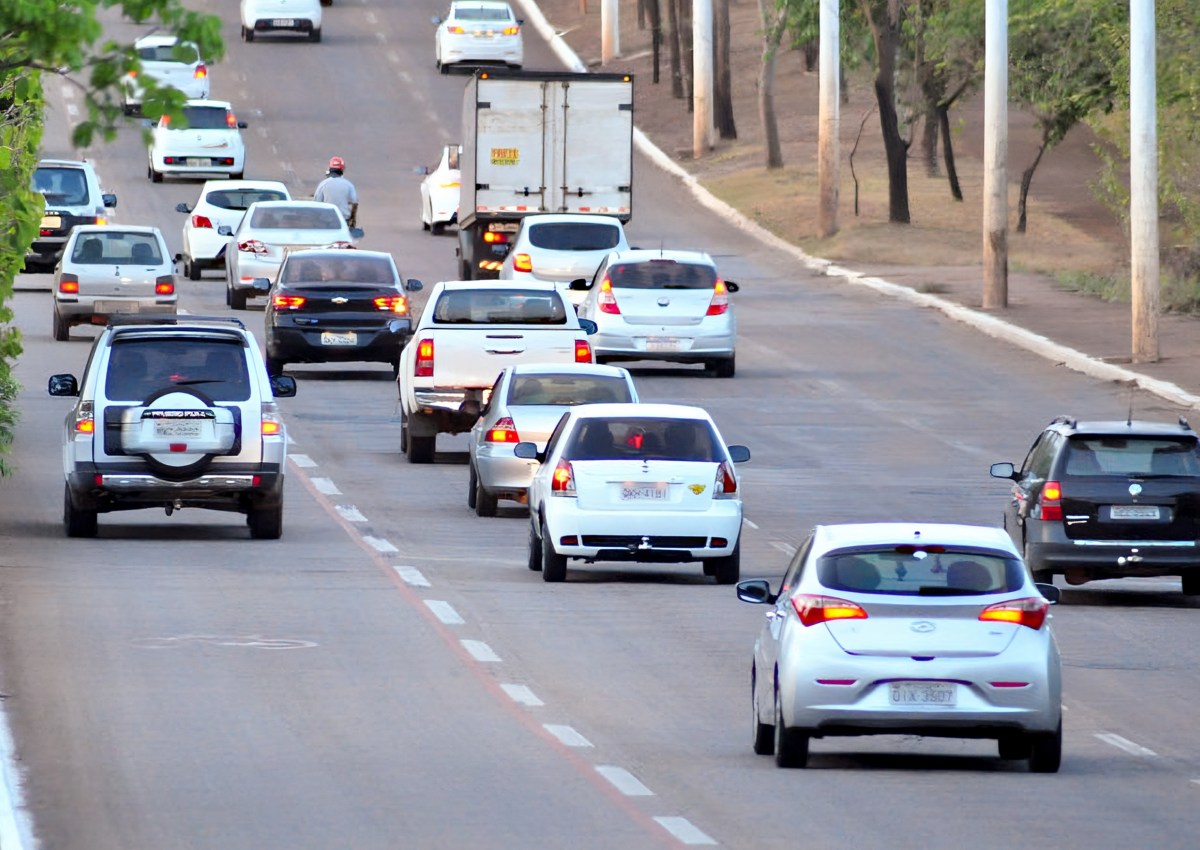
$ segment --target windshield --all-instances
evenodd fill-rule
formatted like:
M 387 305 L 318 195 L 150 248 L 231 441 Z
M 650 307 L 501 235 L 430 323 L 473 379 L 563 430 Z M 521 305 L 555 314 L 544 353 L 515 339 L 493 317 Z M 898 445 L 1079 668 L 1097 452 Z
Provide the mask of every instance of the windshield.
M 620 240 L 620 231 L 616 225 L 601 223 L 547 223 L 531 226 L 529 230 L 529 240 L 531 245 L 538 248 L 563 251 L 585 251 L 608 250 L 616 247 Z
M 725 453 L 710 424 L 703 420 L 688 420 L 671 418 L 624 417 L 611 419 L 588 418 L 580 422 L 563 457 L 568 460 L 670 460 L 700 462 L 717 462 L 725 460 Z
M 83 172 L 77 168 L 49 167 L 38 167 L 33 176 L 33 189 L 45 196 L 47 204 L 74 205 L 85 205 L 89 203 L 89 197 L 87 181 Z
M 951 595 L 1006 592 L 1020 589 L 1025 584 L 1025 566 L 1019 559 L 1005 553 L 961 547 L 949 547 L 937 545 L 918 546 L 905 544 L 837 551 L 824 556 L 817 562 L 817 574 L 822 585 L 833 590 L 899 595 Z
M 450 290 L 441 293 L 434 310 L 434 322 L 450 324 L 539 324 L 566 325 L 567 314 L 564 302 L 557 292 L 542 290 Z
M 343 220 L 335 208 L 311 207 L 273 207 L 255 209 L 249 226 L 256 228 L 275 229 L 342 230 Z
M 609 270 L 608 275 L 612 287 L 634 289 L 714 289 L 716 280 L 715 270 L 709 266 L 678 262 L 671 260 L 652 260 L 647 262 L 635 263 L 614 266 Z
M 206 203 L 218 208 L 239 211 L 247 210 L 251 204 L 262 201 L 271 201 L 288 200 L 287 195 L 281 191 L 269 189 L 248 189 L 222 190 L 209 192 L 205 199 Z
M 1178 476 L 1200 476 L 1200 461 L 1197 457 L 1197 441 L 1188 439 L 1161 437 L 1088 436 L 1070 438 L 1064 474 L 1082 477 L 1111 475 L 1136 476 L 1171 475 Z
M 508 398 L 508 405 L 545 405 L 566 406 L 588 403 L 629 402 L 633 401 L 628 384 L 623 378 L 611 376 L 565 374 L 517 375 L 511 383 Z
M 165 337 L 118 340 L 112 346 L 108 364 L 106 393 L 109 400 L 140 401 L 159 389 L 173 385 L 194 386 L 214 401 L 244 401 L 250 399 L 251 389 L 244 348 L 238 340 L 194 337 L 184 340 Z
M 106 230 L 88 232 L 76 241 L 71 254 L 71 262 L 86 265 L 95 264 L 120 265 L 124 264 L 143 265 L 162 265 L 163 255 L 157 238 L 152 233 L 134 232 L 127 232 L 105 229 Z

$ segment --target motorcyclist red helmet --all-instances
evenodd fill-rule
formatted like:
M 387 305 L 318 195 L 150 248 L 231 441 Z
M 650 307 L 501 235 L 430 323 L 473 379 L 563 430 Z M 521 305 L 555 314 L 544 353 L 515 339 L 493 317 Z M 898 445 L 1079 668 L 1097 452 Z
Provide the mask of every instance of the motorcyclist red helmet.
M 328 168 L 332 170 L 345 171 L 345 163 L 342 157 L 335 156 L 330 159 Z

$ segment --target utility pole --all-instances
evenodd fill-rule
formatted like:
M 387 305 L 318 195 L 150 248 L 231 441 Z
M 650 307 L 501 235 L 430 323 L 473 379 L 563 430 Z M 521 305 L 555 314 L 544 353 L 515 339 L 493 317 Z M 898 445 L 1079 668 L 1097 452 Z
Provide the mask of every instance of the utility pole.
M 693 158 L 700 159 L 712 148 L 714 131 L 714 110 L 712 97 L 714 76 L 713 61 L 713 13 L 712 0 L 693 0 L 692 14 L 693 26 Z
M 1130 7 L 1130 111 L 1131 135 L 1130 178 L 1132 363 L 1153 363 L 1159 360 L 1158 319 L 1160 303 L 1158 208 L 1158 174 L 1156 116 L 1156 34 L 1154 0 L 1131 0 Z
M 1008 75 L 1008 0 L 986 0 L 985 23 L 985 80 L 984 89 L 985 131 L 984 135 L 983 288 L 982 305 L 984 309 L 1007 308 L 1007 278 L 1008 183 L 1007 178 L 1008 136 L 1007 101 Z
M 618 0 L 601 0 L 601 64 L 607 64 L 616 56 L 620 55 L 619 32 L 619 17 Z
M 824 239 L 838 233 L 839 154 L 840 122 L 840 0 L 820 0 L 819 17 L 819 62 L 818 167 L 818 237 Z

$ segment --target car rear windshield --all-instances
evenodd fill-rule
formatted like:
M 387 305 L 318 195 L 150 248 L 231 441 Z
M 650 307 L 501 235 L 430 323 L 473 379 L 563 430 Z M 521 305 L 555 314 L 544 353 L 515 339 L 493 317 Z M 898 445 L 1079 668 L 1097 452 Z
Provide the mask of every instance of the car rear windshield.
M 475 7 L 456 5 L 454 9 L 454 17 L 461 20 L 484 21 L 493 21 L 502 22 L 511 20 L 510 12 L 507 8 L 499 7 Z
M 36 168 L 33 178 L 33 190 L 44 195 L 47 205 L 84 205 L 89 204 L 88 182 L 83 171 L 78 168 L 45 166 Z
M 620 231 L 615 225 L 602 223 L 572 223 L 563 222 L 539 224 L 529 227 L 529 241 L 535 247 L 543 249 L 563 251 L 587 251 L 608 250 L 616 247 L 620 240 Z
M 251 389 L 244 346 L 236 339 L 194 337 L 185 339 L 165 337 L 147 337 L 115 340 L 109 356 L 105 394 L 109 400 L 141 402 L 158 390 L 172 386 L 190 387 L 214 401 L 244 401 L 250 399 Z
M 277 201 L 288 200 L 287 195 L 281 191 L 269 189 L 239 189 L 235 190 L 221 190 L 209 192 L 205 198 L 205 202 L 215 207 L 238 211 L 245 211 L 251 204 L 262 201 Z
M 343 226 L 343 221 L 336 209 L 312 207 L 298 208 L 277 208 L 255 209 L 250 224 L 254 228 L 273 229 L 340 230 Z
M 188 44 L 177 45 L 173 44 L 154 45 L 138 48 L 138 58 L 144 62 L 176 62 L 186 64 L 193 64 L 199 60 L 199 55 L 195 46 Z
M 87 233 L 76 241 L 71 254 L 71 262 L 86 265 L 117 265 L 126 264 L 149 265 L 160 265 L 164 262 L 158 239 L 153 234 L 138 232 L 124 232 L 107 228 L 105 230 Z
M 1120 476 L 1200 476 L 1200 461 L 1197 457 L 1197 440 L 1184 438 L 1144 436 L 1076 436 L 1069 439 L 1064 468 L 1065 475 L 1082 477 L 1115 475 Z
M 574 433 L 563 458 L 573 461 L 600 460 L 671 460 L 701 462 L 717 462 L 725 460 L 725 453 L 710 423 L 704 420 L 639 417 L 610 418 L 588 418 L 581 421 Z
M 590 403 L 623 402 L 633 401 L 628 385 L 624 378 L 612 376 L 566 374 L 540 374 L 536 375 L 517 375 L 511 383 L 507 400 L 509 405 L 546 405 L 565 406 Z
M 288 286 L 334 282 L 385 284 L 395 284 L 395 277 L 390 263 L 382 257 L 352 257 L 356 252 L 350 251 L 347 256 L 323 256 L 315 258 L 288 257 L 280 273 L 280 281 Z
M 816 562 L 819 582 L 829 590 L 896 595 L 962 595 L 1009 592 L 1020 589 L 1025 584 L 1025 567 L 1020 560 L 1005 553 L 971 548 L 905 544 L 899 545 L 841 550 L 827 554 Z
M 222 107 L 202 106 L 188 106 L 183 109 L 187 122 L 187 129 L 221 129 L 226 130 L 231 128 L 227 117 L 229 111 Z
M 564 325 L 568 322 L 565 304 L 557 292 L 542 290 L 508 290 L 500 291 L 478 290 L 450 290 L 442 293 L 434 307 L 434 322 L 448 324 L 513 324 Z
M 653 260 L 645 262 L 616 265 L 608 270 L 608 277 L 612 286 L 616 288 L 643 289 L 711 289 L 715 286 L 716 276 L 715 270 L 708 266 L 678 262 L 671 260 Z

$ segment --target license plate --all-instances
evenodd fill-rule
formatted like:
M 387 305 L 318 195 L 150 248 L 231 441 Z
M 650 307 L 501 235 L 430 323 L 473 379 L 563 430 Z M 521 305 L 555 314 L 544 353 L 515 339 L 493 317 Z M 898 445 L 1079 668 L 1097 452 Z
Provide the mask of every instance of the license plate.
M 42 217 L 40 228 L 54 230 L 60 228 L 62 224 L 61 217 L 56 215 L 48 215 Z
M 277 27 L 294 27 L 296 23 L 295 19 L 272 19 L 272 26 Z
M 186 165 L 189 167 L 207 167 L 211 164 L 211 160 L 207 158 L 190 157 L 186 159 Z
M 646 339 L 646 351 L 678 351 L 680 348 L 680 339 L 672 337 L 651 337 Z
M 666 484 L 652 484 L 648 485 L 623 485 L 620 490 L 620 501 L 651 501 L 666 500 L 668 496 L 668 489 Z
M 323 332 L 321 335 L 321 341 L 322 345 L 335 346 L 353 346 L 357 344 L 357 334 L 353 332 L 338 333 L 334 332 Z
M 1143 520 L 1158 520 L 1160 517 L 1160 510 L 1158 506 L 1111 506 L 1110 517 L 1114 519 Z
M 895 682 L 890 684 L 890 704 L 900 706 L 919 706 L 924 705 L 952 707 L 956 705 L 957 688 L 954 683 L 932 682 Z
M 140 304 L 136 301 L 97 301 L 95 304 L 95 309 L 97 313 L 108 315 L 116 313 L 137 313 L 140 309 Z
M 155 437 L 166 438 L 197 438 L 201 436 L 204 423 L 199 421 L 173 420 L 157 420 L 153 423 Z

